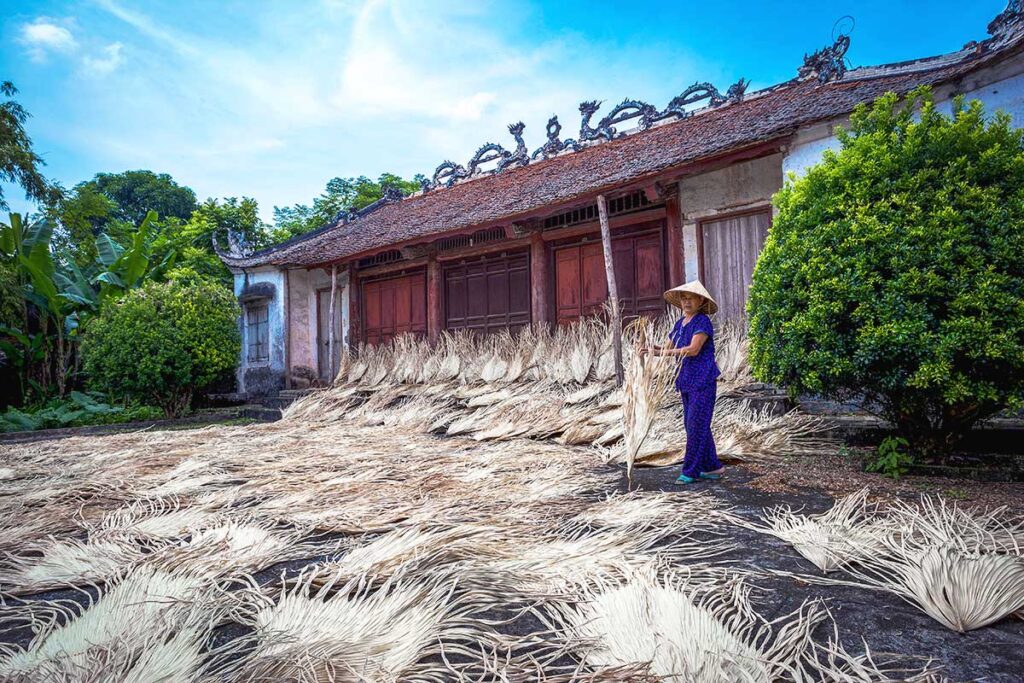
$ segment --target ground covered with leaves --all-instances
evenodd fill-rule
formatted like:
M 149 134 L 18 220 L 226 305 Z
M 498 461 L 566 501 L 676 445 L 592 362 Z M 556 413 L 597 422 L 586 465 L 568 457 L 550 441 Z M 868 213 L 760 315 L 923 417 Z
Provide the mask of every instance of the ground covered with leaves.
M 8 680 L 257 681 L 531 680 L 845 681 L 1013 679 L 1024 640 L 1024 575 L 1020 521 L 1007 511 L 972 511 L 937 496 L 874 507 L 867 493 L 856 493 L 836 506 L 821 493 L 768 493 L 751 486 L 751 465 L 733 469 L 727 480 L 674 491 L 675 468 L 636 468 L 631 479 L 605 450 L 510 436 L 502 441 L 438 435 L 392 425 L 359 425 L 328 415 L 316 420 L 307 404 L 279 423 L 73 438 L 0 448 L 0 544 L 8 552 L 0 563 L 0 676 Z

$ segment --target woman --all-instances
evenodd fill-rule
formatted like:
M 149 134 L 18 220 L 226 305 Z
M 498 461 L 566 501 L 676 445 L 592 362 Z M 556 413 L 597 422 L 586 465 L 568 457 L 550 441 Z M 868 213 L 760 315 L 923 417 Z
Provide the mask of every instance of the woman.
M 670 344 L 663 347 L 652 347 L 646 351 L 653 355 L 682 357 L 682 362 L 675 384 L 683 403 L 686 446 L 682 472 L 675 483 L 688 485 L 699 479 L 719 479 L 724 469 L 718 458 L 711 429 L 711 425 L 716 397 L 716 381 L 720 373 L 714 355 L 713 327 L 709 316 L 718 310 L 717 304 L 699 281 L 693 281 L 665 292 L 664 299 L 681 310 L 683 315 L 675 324 L 670 334 Z

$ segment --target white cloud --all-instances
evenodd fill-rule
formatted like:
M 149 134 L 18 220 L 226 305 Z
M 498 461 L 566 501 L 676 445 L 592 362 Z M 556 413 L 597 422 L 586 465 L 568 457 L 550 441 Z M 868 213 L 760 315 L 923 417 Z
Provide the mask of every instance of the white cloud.
M 69 53 L 75 50 L 77 43 L 69 28 L 54 20 L 44 17 L 39 17 L 33 21 L 22 26 L 17 40 L 25 46 L 32 61 L 43 62 L 51 52 Z
M 87 72 L 96 75 L 104 75 L 109 73 L 116 69 L 123 61 L 123 44 L 119 42 L 115 42 L 106 46 L 99 52 L 99 56 L 85 56 L 82 60 L 84 66 Z

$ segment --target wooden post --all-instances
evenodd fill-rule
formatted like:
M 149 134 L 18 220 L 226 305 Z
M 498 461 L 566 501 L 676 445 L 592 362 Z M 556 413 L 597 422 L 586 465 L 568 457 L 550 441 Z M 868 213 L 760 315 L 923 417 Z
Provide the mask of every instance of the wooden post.
M 674 184 L 665 194 L 666 220 L 666 245 L 668 253 L 669 288 L 679 286 L 686 281 L 681 209 L 678 194 L 678 184 Z
M 549 322 L 548 305 L 549 288 L 548 283 L 548 260 L 544 241 L 540 230 L 536 230 L 531 233 L 530 252 L 531 302 L 532 323 L 539 325 L 545 325 Z
M 437 340 L 443 326 L 442 313 L 442 281 L 440 265 L 434 253 L 429 253 L 426 270 L 427 302 L 427 326 L 428 340 L 432 342 Z
M 291 344 L 290 333 L 290 283 L 289 270 L 283 267 L 283 277 L 284 283 L 283 287 L 282 308 L 283 319 L 282 330 L 282 334 L 284 342 L 284 347 L 285 389 L 291 389 L 291 377 L 290 348 Z
M 623 383 L 622 350 L 621 345 L 621 321 L 615 276 L 612 245 L 605 198 L 603 194 L 597 197 L 607 282 L 608 294 L 611 304 L 613 345 L 616 379 L 617 386 L 621 387 Z
M 335 322 L 337 283 L 337 265 L 332 263 L 331 272 L 331 286 L 328 316 L 328 325 L 329 329 L 328 338 L 328 347 L 330 375 L 330 380 L 332 384 L 336 377 L 337 370 L 335 360 L 335 349 L 336 343 Z

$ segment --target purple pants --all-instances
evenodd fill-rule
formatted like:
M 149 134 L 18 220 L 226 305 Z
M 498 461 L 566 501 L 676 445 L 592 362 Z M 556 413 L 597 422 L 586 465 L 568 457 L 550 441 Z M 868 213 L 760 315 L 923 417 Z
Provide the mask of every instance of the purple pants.
M 697 478 L 701 472 L 707 472 L 719 469 L 722 465 L 718 458 L 711 428 L 712 419 L 716 398 L 716 382 L 710 382 L 705 388 L 684 390 L 680 392 L 684 413 L 684 422 L 686 434 L 686 443 L 682 474 L 688 477 Z

